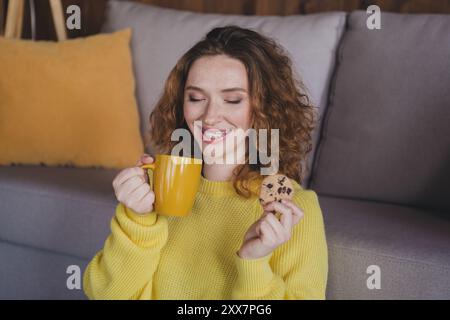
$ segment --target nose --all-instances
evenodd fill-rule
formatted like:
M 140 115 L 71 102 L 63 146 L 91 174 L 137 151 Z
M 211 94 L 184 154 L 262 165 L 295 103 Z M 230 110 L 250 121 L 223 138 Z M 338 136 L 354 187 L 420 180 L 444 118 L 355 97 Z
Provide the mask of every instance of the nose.
M 222 115 L 221 114 L 220 106 L 218 104 L 211 100 L 208 104 L 204 114 L 203 121 L 205 124 L 209 125 L 213 125 L 221 120 Z

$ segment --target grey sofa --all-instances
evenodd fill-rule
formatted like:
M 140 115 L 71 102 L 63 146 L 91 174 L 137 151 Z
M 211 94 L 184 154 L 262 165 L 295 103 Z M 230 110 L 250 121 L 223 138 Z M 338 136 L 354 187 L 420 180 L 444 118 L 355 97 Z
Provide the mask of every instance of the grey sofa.
M 302 185 L 317 192 L 324 217 L 329 250 L 329 271 L 327 299 L 450 299 L 450 15 L 402 15 L 382 12 L 382 30 L 367 30 L 365 12 L 337 12 L 307 16 L 273 17 L 251 17 L 195 14 L 125 2 L 110 1 L 103 32 L 110 32 L 126 27 L 133 27 L 132 47 L 143 138 L 147 139 L 147 117 L 161 90 L 165 78 L 177 59 L 185 50 L 214 26 L 232 24 L 254 28 L 275 38 L 287 49 L 294 61 L 296 70 L 309 89 L 313 102 L 318 106 L 321 118 L 314 137 L 315 143 L 309 162 L 311 173 Z M 102 246 L 109 233 L 109 224 L 117 204 L 111 183 L 118 170 L 18 165 L 0 167 L 0 299 L 85 299 L 81 289 L 67 287 L 69 266 L 78 266 L 82 272 L 91 258 Z M 382 287 L 369 289 L 375 267 Z

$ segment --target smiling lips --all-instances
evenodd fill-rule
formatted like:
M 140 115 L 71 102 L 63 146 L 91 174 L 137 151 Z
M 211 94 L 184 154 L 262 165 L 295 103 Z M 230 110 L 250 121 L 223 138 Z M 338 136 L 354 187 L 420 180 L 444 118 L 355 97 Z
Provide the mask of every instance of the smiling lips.
M 223 129 L 207 128 L 203 127 L 202 130 L 202 138 L 205 143 L 214 143 L 223 140 L 226 136 L 227 134 L 231 132 L 231 129 Z

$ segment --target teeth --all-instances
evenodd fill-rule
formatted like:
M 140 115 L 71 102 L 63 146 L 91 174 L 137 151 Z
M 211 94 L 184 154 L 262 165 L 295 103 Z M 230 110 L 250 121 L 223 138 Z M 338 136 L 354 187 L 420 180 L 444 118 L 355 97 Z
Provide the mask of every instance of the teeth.
M 223 133 L 219 131 L 206 131 L 204 134 L 205 139 L 208 140 L 214 140 L 219 138 L 223 136 Z
M 210 130 L 212 129 L 205 131 L 203 135 L 204 140 L 209 141 L 218 139 L 222 137 L 228 133 L 228 129 L 227 131 L 215 130 Z

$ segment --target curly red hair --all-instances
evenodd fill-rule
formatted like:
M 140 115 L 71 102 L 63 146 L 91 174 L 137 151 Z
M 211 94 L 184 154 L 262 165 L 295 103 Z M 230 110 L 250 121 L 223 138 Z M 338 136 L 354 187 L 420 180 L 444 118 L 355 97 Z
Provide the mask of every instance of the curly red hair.
M 236 26 L 228 26 L 212 29 L 205 38 L 198 42 L 182 56 L 171 71 L 166 81 L 163 93 L 150 116 L 150 134 L 151 142 L 160 153 L 170 153 L 177 142 L 171 141 L 171 133 L 178 128 L 188 128 L 183 115 L 183 105 L 184 89 L 190 68 L 197 59 L 203 56 L 225 55 L 241 61 L 245 65 L 248 77 L 251 112 L 251 129 L 279 129 L 279 172 L 301 183 L 305 174 L 307 154 L 312 150 L 312 132 L 314 128 L 317 114 L 306 93 L 306 89 L 301 80 L 296 77 L 293 71 L 291 60 L 285 50 L 273 40 L 254 31 Z M 234 171 L 233 184 L 238 194 L 248 198 L 252 193 L 250 186 L 252 180 L 261 179 L 260 170 L 263 164 L 251 164 L 247 163 L 240 165 Z M 269 144 L 267 152 L 271 154 Z

